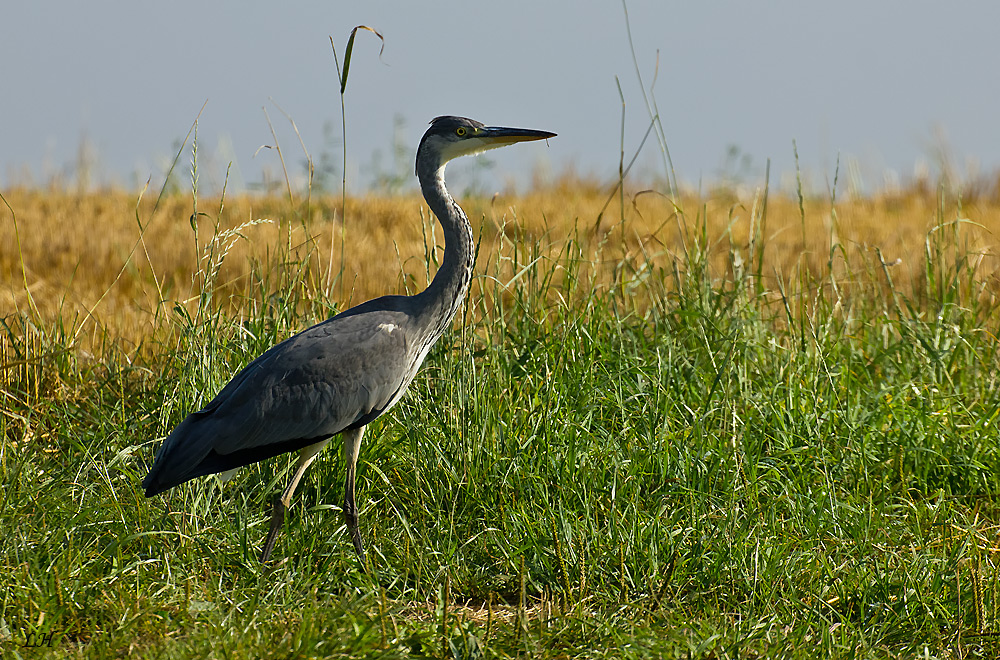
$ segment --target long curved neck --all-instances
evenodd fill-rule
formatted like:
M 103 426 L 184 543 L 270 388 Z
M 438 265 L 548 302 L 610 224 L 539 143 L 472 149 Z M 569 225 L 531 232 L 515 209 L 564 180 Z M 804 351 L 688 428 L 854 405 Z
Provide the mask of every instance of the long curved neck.
M 447 330 L 464 299 L 470 284 L 475 257 L 474 240 L 472 228 L 464 212 L 446 190 L 444 179 L 444 164 L 436 168 L 422 167 L 418 166 L 418 176 L 422 193 L 431 211 L 438 219 L 444 231 L 445 245 L 444 258 L 428 289 L 417 295 L 422 299 L 422 316 L 432 342 Z

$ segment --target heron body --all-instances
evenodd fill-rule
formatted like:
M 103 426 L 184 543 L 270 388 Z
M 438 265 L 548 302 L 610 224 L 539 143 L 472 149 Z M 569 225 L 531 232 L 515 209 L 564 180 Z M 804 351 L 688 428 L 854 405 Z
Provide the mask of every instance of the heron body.
M 416 172 L 426 203 L 441 223 L 446 243 L 442 264 L 428 288 L 413 296 L 386 296 L 359 304 L 274 346 L 240 371 L 202 410 L 189 414 L 165 439 L 143 484 L 147 498 L 194 478 L 232 470 L 288 452 L 299 451 L 298 467 L 282 496 L 275 501 L 270 530 L 262 550 L 261 561 L 267 561 L 283 522 L 284 513 L 304 472 L 333 436 L 342 435 L 347 470 L 343 513 L 359 559 L 366 566 L 355 501 L 355 471 L 364 427 L 399 401 L 433 344 L 450 326 L 469 288 L 475 257 L 472 228 L 464 212 L 445 189 L 444 167 L 450 159 L 522 141 L 546 139 L 556 134 L 535 130 L 488 127 L 473 120 L 457 117 L 437 117 L 422 138 L 416 157 Z

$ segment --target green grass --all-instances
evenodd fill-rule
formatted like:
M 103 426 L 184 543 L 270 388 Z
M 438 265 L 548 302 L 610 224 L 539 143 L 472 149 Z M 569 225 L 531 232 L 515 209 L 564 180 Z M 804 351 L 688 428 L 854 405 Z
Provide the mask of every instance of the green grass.
M 272 261 L 255 265 L 239 319 L 217 310 L 212 258 L 202 263 L 200 305 L 178 308 L 164 321 L 172 330 L 129 353 L 109 339 L 100 355 L 74 351 L 72 328 L 24 315 L 7 315 L 0 458 L 1 643 L 4 657 L 142 657 L 773 658 L 994 657 L 1000 652 L 998 598 L 1000 452 L 996 427 L 1000 407 L 998 325 L 971 256 L 961 253 L 960 225 L 942 216 L 927 243 L 925 292 L 908 300 L 892 287 L 890 269 L 879 264 L 849 274 L 805 273 L 791 284 L 768 276 L 764 263 L 711 272 L 704 243 L 693 241 L 663 269 L 583 236 L 543 236 L 491 256 L 481 292 L 466 305 L 465 323 L 440 340 L 404 400 L 366 432 L 358 478 L 360 516 L 373 574 L 361 574 L 339 512 L 344 465 L 336 445 L 305 476 L 276 547 L 274 568 L 262 569 L 255 558 L 267 528 L 270 498 L 283 486 L 291 458 L 265 462 L 221 488 L 214 479 L 199 480 L 147 501 L 139 487 L 160 438 L 190 410 L 207 401 L 239 367 L 281 338 L 334 312 L 335 302 L 319 294 L 323 260 L 289 261 L 279 245 Z M 698 237 L 702 216 L 681 215 L 681 221 Z M 225 237 L 202 251 L 224 259 Z

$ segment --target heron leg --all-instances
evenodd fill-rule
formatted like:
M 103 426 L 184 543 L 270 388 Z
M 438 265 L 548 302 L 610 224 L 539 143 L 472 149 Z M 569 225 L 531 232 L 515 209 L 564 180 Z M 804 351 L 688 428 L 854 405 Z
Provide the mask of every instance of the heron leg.
M 270 528 L 261 552 L 260 563 L 266 563 L 269 559 L 278 533 L 283 526 L 284 519 L 284 515 L 286 507 L 283 503 L 281 496 L 275 494 Z
M 343 511 L 346 525 L 363 569 L 367 570 L 366 560 L 359 530 L 359 520 L 355 497 L 355 485 L 356 465 L 359 453 L 364 427 L 346 431 L 342 434 L 345 460 L 347 471 L 345 482 L 345 491 Z
M 293 494 L 306 470 L 315 459 L 320 451 L 328 444 L 329 440 L 323 440 L 300 450 L 296 471 L 281 497 L 275 497 L 270 528 L 261 552 L 261 563 L 266 563 L 270 557 L 277 535 L 283 526 L 285 511 L 290 504 Z

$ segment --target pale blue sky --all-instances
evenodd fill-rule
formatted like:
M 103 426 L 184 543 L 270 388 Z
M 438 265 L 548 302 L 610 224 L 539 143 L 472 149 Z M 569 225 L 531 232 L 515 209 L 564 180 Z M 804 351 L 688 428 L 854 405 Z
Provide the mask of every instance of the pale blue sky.
M 505 1 L 267 2 L 256 0 L 141 2 L 51 2 L 42 0 L 5 5 L 0 55 L 0 187 L 72 171 L 83 138 L 91 144 L 96 178 L 134 187 L 151 175 L 156 186 L 174 149 L 207 101 L 199 126 L 203 187 L 216 186 L 227 161 L 234 160 L 236 188 L 280 171 L 275 152 L 257 148 L 274 142 L 262 109 L 268 110 L 293 176 L 301 175 L 302 151 L 278 105 L 294 119 L 306 146 L 317 160 L 324 151 L 339 161 L 340 106 L 329 35 L 342 51 L 352 26 L 368 24 L 385 35 L 385 50 L 380 62 L 377 38 L 359 35 L 347 93 L 348 149 L 352 187 L 359 189 L 369 181 L 376 151 L 383 169 L 390 169 L 394 117 L 402 117 L 401 142 L 415 147 L 429 118 L 456 113 L 491 123 L 549 130 L 560 134 L 548 145 L 524 145 L 490 154 L 491 169 L 474 175 L 489 188 L 498 188 L 539 166 L 557 173 L 572 164 L 578 172 L 611 179 L 617 170 L 622 107 L 614 76 L 619 76 L 626 103 L 626 151 L 633 152 L 649 122 L 631 59 L 621 2 L 510 0 Z M 628 6 L 637 58 L 648 87 L 659 57 L 655 95 L 678 177 L 693 184 L 717 178 L 731 144 L 750 157 L 749 183 L 758 182 L 770 157 L 774 184 L 793 171 L 792 139 L 808 177 L 819 185 L 832 175 L 836 159 L 857 164 L 866 187 L 878 187 L 887 169 L 908 178 L 922 159 L 934 170 L 936 150 L 944 144 L 961 173 L 973 162 L 983 173 L 1000 169 L 1000 38 L 1000 3 L 884 0 L 717 2 L 631 0 Z M 653 141 L 639 162 L 647 173 L 663 169 Z M 334 127 L 337 144 L 323 137 L 326 123 Z M 467 166 L 449 169 L 450 176 L 469 176 Z

